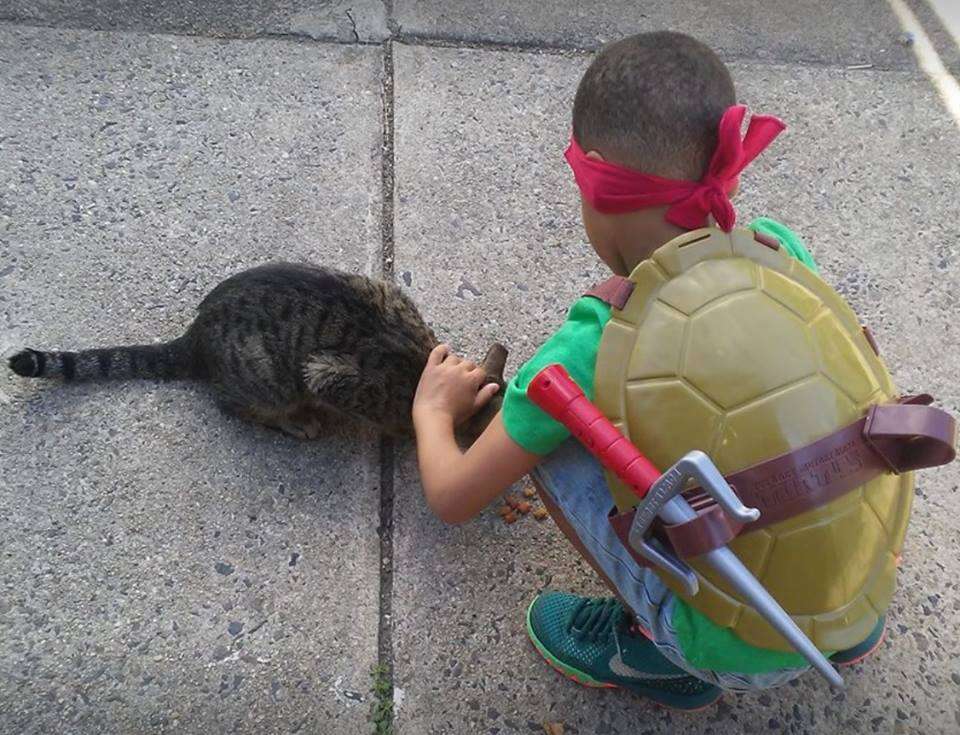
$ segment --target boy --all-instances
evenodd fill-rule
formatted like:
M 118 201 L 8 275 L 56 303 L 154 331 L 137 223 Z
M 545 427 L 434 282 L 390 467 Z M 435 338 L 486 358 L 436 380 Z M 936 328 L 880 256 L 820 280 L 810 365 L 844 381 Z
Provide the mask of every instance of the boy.
M 613 503 L 600 466 L 564 429 L 534 406 L 525 395 L 528 383 L 544 366 L 560 362 L 591 399 L 598 346 L 612 307 L 588 295 L 575 303 L 563 325 L 518 372 L 507 388 L 501 412 L 471 448 L 462 453 L 454 439 L 453 428 L 491 399 L 497 386 L 481 387 L 483 372 L 440 346 L 433 352 L 424 371 L 413 406 L 422 483 L 428 504 L 445 523 L 468 521 L 524 474 L 532 473 L 541 491 L 541 498 L 559 526 L 619 597 L 594 600 L 563 593 L 545 593 L 532 602 L 527 616 L 528 632 L 539 652 L 556 668 L 587 686 L 622 687 L 678 709 L 696 709 L 717 700 L 723 689 L 752 689 L 779 685 L 807 670 L 799 655 L 754 648 L 700 616 L 692 614 L 652 571 L 638 568 L 610 529 L 606 515 Z M 728 198 L 736 191 L 737 174 L 783 127 L 777 120 L 755 118 L 767 131 L 752 153 L 741 140 L 733 84 L 725 65 L 706 46 L 682 34 L 659 32 L 632 36 L 606 48 L 589 67 L 578 87 L 573 112 L 573 138 L 567 156 L 581 189 L 583 223 L 593 249 L 614 274 L 625 276 L 662 245 L 713 217 L 724 230 L 732 227 L 734 214 Z M 649 190 L 613 192 L 599 207 L 590 177 L 626 171 L 649 183 Z M 815 265 L 799 239 L 785 227 L 764 218 L 750 227 L 778 240 L 785 251 L 814 270 Z M 856 650 L 837 655 L 849 661 L 874 647 L 882 632 L 882 625 Z M 735 124 L 735 161 L 717 163 Z

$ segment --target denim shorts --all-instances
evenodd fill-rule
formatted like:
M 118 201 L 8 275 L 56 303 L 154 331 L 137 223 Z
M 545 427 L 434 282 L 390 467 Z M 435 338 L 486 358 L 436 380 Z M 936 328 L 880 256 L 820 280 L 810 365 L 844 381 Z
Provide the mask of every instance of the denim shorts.
M 587 550 L 615 587 L 618 595 L 632 610 L 640 626 L 662 654 L 676 665 L 703 680 L 729 690 L 756 690 L 780 686 L 806 672 L 810 667 L 778 670 L 756 674 L 745 674 L 698 669 L 686 661 L 672 622 L 677 598 L 654 572 L 637 564 L 615 534 L 608 521 L 608 512 L 614 505 L 601 465 L 574 439 L 569 439 L 532 471 L 541 491 L 548 494 Z

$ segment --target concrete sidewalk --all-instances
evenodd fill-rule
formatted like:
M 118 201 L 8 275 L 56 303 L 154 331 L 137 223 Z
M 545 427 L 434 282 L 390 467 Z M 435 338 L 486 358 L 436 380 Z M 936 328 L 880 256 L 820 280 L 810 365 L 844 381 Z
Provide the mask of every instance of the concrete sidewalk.
M 884 3 L 730 2 L 710 16 L 697 4 L 664 2 L 559 4 L 336 1 L 129 4 L 118 0 L 9 0 L 0 17 L 0 352 L 24 344 L 71 346 L 172 337 L 210 286 L 242 267 L 278 258 L 311 260 L 393 278 L 412 294 L 442 337 L 474 355 L 496 338 L 511 346 L 513 369 L 559 324 L 570 301 L 602 275 L 580 232 L 574 187 L 562 159 L 575 83 L 598 43 L 637 30 L 670 27 L 697 34 L 724 53 L 745 103 L 786 118 L 791 129 L 745 176 L 740 216 L 774 215 L 803 234 L 823 270 L 869 325 L 904 391 L 929 390 L 947 409 L 960 413 L 956 204 L 960 134 L 902 40 L 896 19 Z M 397 733 L 535 733 L 556 721 L 569 733 L 948 733 L 960 731 L 960 610 L 956 466 L 922 474 L 886 643 L 874 658 L 845 672 L 848 689 L 836 694 L 814 677 L 777 691 L 733 697 L 698 715 L 678 716 L 620 692 L 584 690 L 546 667 L 525 640 L 522 612 L 537 591 L 547 587 L 602 593 L 601 586 L 549 522 L 503 525 L 493 510 L 462 528 L 444 528 L 424 508 L 411 447 L 362 436 L 303 444 L 220 415 L 202 386 L 135 384 L 58 389 L 15 380 L 1 371 L 0 402 L 0 733 L 105 732 L 373 733 L 370 668 L 379 663 L 390 673 Z M 957 56 L 920 2 L 912 2 L 950 68 Z

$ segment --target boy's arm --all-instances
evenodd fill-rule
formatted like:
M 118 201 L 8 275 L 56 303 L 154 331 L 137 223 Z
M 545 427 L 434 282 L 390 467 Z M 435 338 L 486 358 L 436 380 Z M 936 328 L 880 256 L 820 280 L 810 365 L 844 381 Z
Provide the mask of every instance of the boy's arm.
M 541 461 L 542 457 L 525 451 L 507 435 L 499 412 L 489 426 L 466 452 L 461 451 L 454 440 L 452 422 L 426 420 L 417 424 L 417 443 L 422 485 L 427 502 L 436 515 L 446 523 L 456 524 L 470 520 L 505 490 L 529 472 Z
M 508 436 L 499 413 L 483 433 L 465 453 L 459 449 L 454 436 L 454 428 L 488 402 L 498 389 L 495 385 L 480 387 L 484 377 L 482 370 L 450 353 L 446 346 L 441 345 L 431 353 L 414 400 L 413 413 L 422 486 L 428 504 L 440 519 L 447 523 L 462 523 L 472 518 L 496 497 L 533 468 L 542 458 L 523 449 Z

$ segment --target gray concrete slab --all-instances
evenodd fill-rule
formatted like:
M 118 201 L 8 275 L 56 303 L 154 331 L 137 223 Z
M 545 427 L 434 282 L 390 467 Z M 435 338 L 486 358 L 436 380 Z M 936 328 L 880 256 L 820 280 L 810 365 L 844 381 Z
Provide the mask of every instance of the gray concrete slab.
M 725 57 L 799 61 L 832 64 L 873 64 L 879 67 L 912 67 L 912 53 L 902 44 L 900 28 L 886 3 L 858 0 L 845 3 L 831 3 L 818 0 L 781 0 L 761 3 L 743 0 L 697 5 L 660 0 L 645 0 L 642 4 L 628 0 L 592 0 L 574 3 L 532 3 L 527 0 L 488 0 L 449 2 L 442 0 L 395 0 L 393 17 L 400 33 L 413 36 L 437 36 L 468 41 L 491 41 L 515 44 L 542 44 L 591 48 L 633 33 L 663 29 L 687 32 L 707 42 Z
M 142 384 L 55 387 L 19 380 L 0 372 L 0 733 L 191 732 L 362 732 L 368 727 L 370 668 L 377 658 L 379 572 L 377 448 L 373 437 L 302 443 L 219 414 L 203 386 Z M 0 32 L 0 283 L 0 353 L 25 344 L 66 347 L 173 337 L 189 320 L 194 306 L 213 284 L 240 268 L 273 259 L 313 260 L 367 273 L 378 263 L 380 223 L 380 51 L 273 41 L 228 42 L 172 37 L 0 27 Z
M 27 24 L 107 30 L 131 30 L 182 33 L 193 35 L 239 37 L 282 35 L 346 42 L 383 40 L 388 34 L 384 3 L 379 0 L 241 0 L 237 2 L 222 0 L 195 2 L 188 0 L 160 0 L 156 2 L 130 2 L 126 0 L 6 0 L 0 8 L 0 20 L 10 20 Z
M 429 516 L 420 495 L 412 456 L 397 463 L 393 615 L 399 733 L 537 733 L 545 721 L 564 722 L 567 733 L 894 732 L 954 732 L 959 725 L 960 592 L 955 558 L 945 552 L 960 531 L 955 505 L 960 474 L 956 467 L 923 473 L 917 494 L 914 517 L 887 641 L 876 656 L 846 673 L 848 690 L 833 694 L 813 675 L 780 691 L 726 698 L 720 706 L 695 717 L 670 714 L 618 692 L 585 690 L 559 676 L 542 663 L 524 638 L 522 613 L 538 589 L 548 586 L 593 594 L 600 587 L 555 529 L 530 520 L 504 527 L 492 509 L 463 528 L 445 528 Z M 402 47 L 396 48 L 396 273 L 442 333 L 460 349 L 473 353 L 494 337 L 513 347 L 512 369 L 560 322 L 569 303 L 602 274 L 588 253 L 577 218 L 576 191 L 561 156 L 568 133 L 570 100 L 587 59 L 519 53 Z M 803 233 L 829 280 L 838 285 L 871 327 L 904 390 L 928 389 L 956 412 L 960 395 L 952 379 L 960 365 L 956 351 L 957 239 L 952 230 L 958 174 L 942 165 L 960 155 L 960 136 L 927 82 L 913 73 L 857 71 L 740 62 L 732 67 L 745 99 L 761 111 L 781 114 L 792 127 L 745 177 L 740 209 L 744 217 L 770 213 Z

